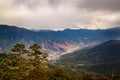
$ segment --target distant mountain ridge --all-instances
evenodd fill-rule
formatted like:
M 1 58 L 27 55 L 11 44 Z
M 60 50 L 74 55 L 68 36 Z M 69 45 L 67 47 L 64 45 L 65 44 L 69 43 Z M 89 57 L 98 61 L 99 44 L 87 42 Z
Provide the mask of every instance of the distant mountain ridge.
M 41 30 L 37 31 L 24 29 L 25 28 L 19 28 L 15 26 L 4 25 L 0 25 L 0 49 L 1 47 L 3 51 L 8 51 L 14 44 L 19 43 L 23 43 L 27 46 L 32 45 L 30 44 L 36 43 L 42 46 L 44 50 L 46 50 L 50 53 L 50 57 L 52 58 L 56 58 L 63 54 L 71 52 L 75 51 L 74 50 L 82 48 L 96 45 L 104 42 L 110 40 L 119 40 L 120 38 L 120 29 L 119 27 L 115 28 L 100 30 L 81 29 L 76 30 L 72 29 L 66 29 L 62 31 L 55 31 L 49 30 L 51 31 Z

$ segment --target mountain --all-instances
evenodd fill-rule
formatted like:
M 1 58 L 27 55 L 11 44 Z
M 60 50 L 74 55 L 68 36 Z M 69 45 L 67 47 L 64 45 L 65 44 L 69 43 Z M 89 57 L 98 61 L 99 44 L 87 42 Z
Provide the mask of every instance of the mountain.
M 120 61 L 120 40 L 112 40 L 108 41 L 99 45 L 89 48 L 88 48 L 81 50 L 76 51 L 72 53 L 61 56 L 61 57 L 65 59 L 62 60 L 66 60 L 68 62 L 95 62 L 93 63 L 97 62 L 95 63 L 100 62 L 104 63 L 107 62 L 105 63 L 111 62 L 115 62 Z
M 27 44 L 31 43 L 35 36 L 34 37 L 35 33 L 33 33 L 33 32 L 23 28 L 18 28 L 14 26 L 0 25 L 0 47 L 4 50 L 2 51 L 7 51 L 9 49 L 16 43 L 21 43 L 19 42 L 24 43 L 29 43 Z
M 112 40 L 105 42 L 96 46 L 89 48 L 88 48 L 81 50 L 76 51 L 70 54 L 63 55 L 59 61 L 58 62 L 58 63 L 63 65 L 63 64 L 67 66 L 70 65 L 76 65 L 78 67 L 82 66 L 83 67 L 86 69 L 97 72 L 102 73 L 108 73 L 110 74 L 113 68 L 114 70 L 115 68 L 115 72 L 118 74 L 119 73 L 120 75 L 120 68 L 119 70 L 120 62 L 120 40 Z
M 57 58 L 61 55 L 72 52 L 78 49 L 80 49 L 91 46 L 94 46 L 98 44 L 102 43 L 106 41 L 116 39 L 114 40 L 119 40 L 120 38 L 120 29 L 119 27 L 108 29 L 103 29 L 99 30 L 101 29 L 96 30 L 84 29 L 80 29 L 76 30 L 72 29 L 66 29 L 62 31 L 43 30 L 37 30 L 39 31 L 32 30 L 28 30 L 23 28 L 19 28 L 15 26 L 4 25 L 0 25 L 0 48 L 1 48 L 3 52 L 8 51 L 11 47 L 17 43 L 24 43 L 27 47 L 32 44 L 35 43 L 36 43 L 42 46 L 43 50 L 47 50 L 50 54 L 50 58 L 56 59 Z

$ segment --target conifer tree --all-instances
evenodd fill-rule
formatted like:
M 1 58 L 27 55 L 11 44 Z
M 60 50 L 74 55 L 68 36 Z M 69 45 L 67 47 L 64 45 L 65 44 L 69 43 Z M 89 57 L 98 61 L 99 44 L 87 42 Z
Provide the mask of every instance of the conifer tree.
M 42 66 L 45 65 L 47 63 L 47 57 L 48 57 L 48 54 L 46 52 L 43 52 L 41 51 L 41 47 L 38 45 L 36 44 L 31 45 L 29 48 L 30 50 L 29 50 L 29 55 L 32 56 L 31 60 L 32 59 L 33 63 L 34 66 L 38 67 L 38 66 Z M 32 58 L 33 58 L 33 59 Z

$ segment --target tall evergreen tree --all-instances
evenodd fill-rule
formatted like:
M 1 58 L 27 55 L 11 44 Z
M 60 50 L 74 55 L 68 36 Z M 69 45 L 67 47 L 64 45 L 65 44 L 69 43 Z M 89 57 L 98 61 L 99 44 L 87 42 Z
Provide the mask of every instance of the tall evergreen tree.
M 11 52 L 19 55 L 20 56 L 25 53 L 27 52 L 27 51 L 24 44 L 16 44 L 16 46 L 15 44 L 11 50 Z
M 47 63 L 47 59 L 48 55 L 46 52 L 42 52 L 41 49 L 41 47 L 39 45 L 35 44 L 34 44 L 29 47 L 30 51 L 29 49 L 29 55 L 33 57 L 31 58 L 35 67 L 36 66 L 39 67 L 37 66 L 42 66 L 46 64 Z

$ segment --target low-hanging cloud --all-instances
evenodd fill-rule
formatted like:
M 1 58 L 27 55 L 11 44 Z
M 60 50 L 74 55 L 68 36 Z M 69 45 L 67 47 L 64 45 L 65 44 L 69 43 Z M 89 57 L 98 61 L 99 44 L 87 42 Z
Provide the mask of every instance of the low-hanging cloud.
M 90 9 L 91 10 L 93 10 L 100 11 L 98 10 L 102 11 L 106 11 L 117 12 L 115 11 L 119 12 L 120 10 L 120 0 L 84 0 L 81 2 L 83 3 L 78 6 L 81 8 L 85 8 L 89 10 Z
M 67 28 L 90 28 L 94 29 L 101 28 L 109 28 L 113 27 L 118 26 L 120 25 L 120 17 L 119 19 L 120 13 L 120 4 L 119 6 L 120 1 L 118 0 L 0 0 L 0 24 L 9 24 L 11 25 L 22 26 L 29 29 L 55 29 L 55 30 Z

